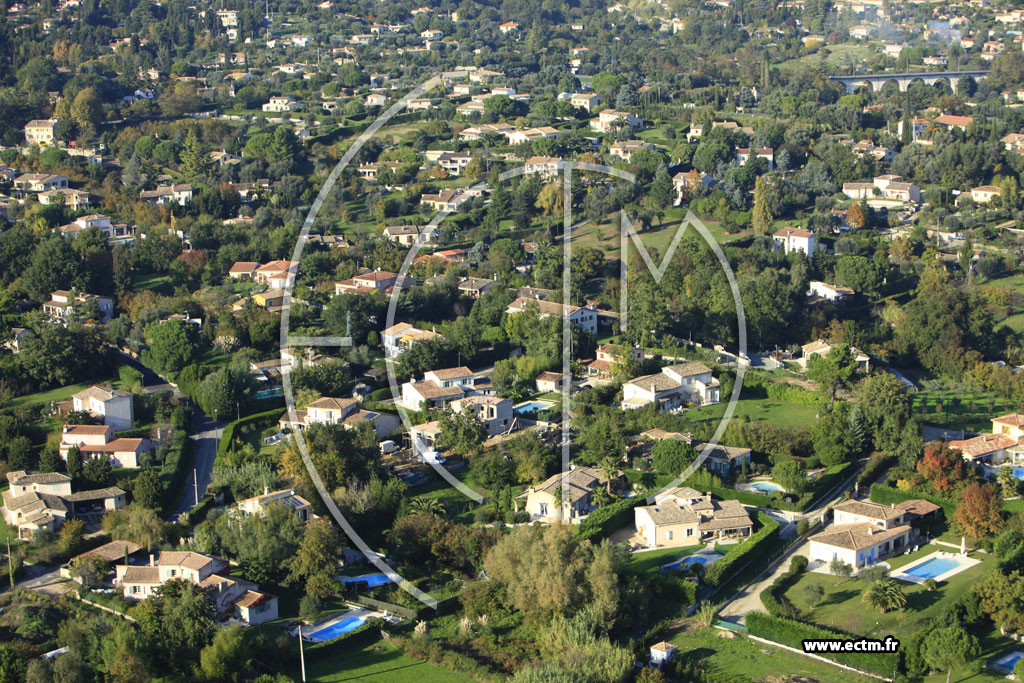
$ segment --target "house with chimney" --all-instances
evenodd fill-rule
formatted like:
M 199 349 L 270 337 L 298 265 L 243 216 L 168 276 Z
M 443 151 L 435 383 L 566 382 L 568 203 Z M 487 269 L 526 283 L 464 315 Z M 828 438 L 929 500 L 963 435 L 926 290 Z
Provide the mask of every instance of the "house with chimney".
M 189 581 L 199 586 L 214 605 L 218 620 L 236 619 L 246 624 L 258 624 L 278 619 L 277 597 L 258 590 L 257 584 L 229 575 L 230 567 L 227 560 L 207 554 L 190 551 L 162 551 L 152 555 L 147 565 L 115 565 L 115 584 L 126 599 L 136 601 L 147 599 L 156 593 L 160 587 L 172 580 L 182 580 Z
M 818 249 L 818 243 L 817 238 L 813 232 L 804 228 L 794 227 L 787 227 L 779 230 L 773 235 L 774 245 L 776 249 L 780 249 L 787 254 L 793 252 L 801 252 L 809 257 L 816 253 Z
M 7 472 L 8 489 L 2 493 L 3 506 L 0 510 L 6 523 L 17 529 L 18 538 L 31 540 L 35 534 L 41 531 L 57 532 L 67 518 L 103 513 L 125 507 L 127 503 L 125 491 L 115 487 L 73 492 L 71 476 L 58 472 L 44 473 L 22 470 Z
M 424 406 L 437 409 L 444 409 L 452 401 L 491 390 L 490 381 L 483 378 L 477 378 L 471 370 L 463 365 L 458 367 L 432 370 L 425 373 L 422 380 L 412 380 L 403 384 L 401 400 L 403 406 L 409 410 L 420 410 Z
M 73 425 L 67 424 L 62 427 L 59 451 L 62 458 L 66 461 L 70 450 L 77 447 L 83 459 L 98 458 L 107 458 L 113 468 L 127 468 L 134 469 L 140 466 L 139 458 L 142 454 L 153 449 L 153 443 L 147 438 L 114 438 L 115 428 L 110 425 Z
M 70 404 L 70 410 L 87 412 L 103 421 L 104 425 L 111 426 L 118 430 L 129 429 L 134 421 L 133 395 L 129 392 L 114 389 L 100 385 L 95 385 L 73 395 Z
M 634 524 L 641 543 L 648 548 L 688 546 L 711 542 L 744 540 L 752 534 L 753 523 L 745 507 L 737 500 L 714 500 L 710 493 L 703 494 L 689 487 L 677 487 L 656 496 L 653 505 L 634 507 Z
M 361 425 L 367 423 L 372 424 L 378 438 L 384 438 L 398 429 L 400 422 L 398 417 L 389 413 L 363 410 L 358 400 L 349 398 L 322 397 L 306 405 L 305 409 L 294 410 L 294 418 L 291 411 L 286 411 L 279 421 L 279 426 L 282 430 L 303 431 L 313 424 L 341 424 L 347 429 L 356 429 Z
M 712 404 L 720 402 L 719 381 L 712 376 L 712 370 L 700 362 L 688 362 L 664 367 L 660 372 L 632 379 L 622 385 L 623 397 L 621 405 L 622 409 L 632 409 L 654 404 L 663 410 L 673 410 L 688 405 L 699 406 Z
M 847 500 L 835 506 L 833 523 L 826 530 L 809 537 L 809 559 L 828 564 L 837 558 L 857 569 L 873 564 L 884 559 L 904 552 L 911 541 L 913 532 L 908 520 L 908 512 L 897 507 L 859 500 Z

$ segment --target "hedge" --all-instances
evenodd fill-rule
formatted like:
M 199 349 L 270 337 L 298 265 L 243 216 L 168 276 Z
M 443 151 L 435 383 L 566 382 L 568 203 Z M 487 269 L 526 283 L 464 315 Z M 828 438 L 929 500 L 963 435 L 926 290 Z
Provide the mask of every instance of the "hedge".
M 774 616 L 751 610 L 746 617 L 746 624 L 750 634 L 775 642 L 802 650 L 803 640 L 851 639 L 857 636 L 782 617 Z M 888 678 L 896 671 L 898 664 L 898 653 L 824 653 L 818 652 L 818 656 L 825 657 L 839 663 Z
M 819 495 L 827 492 L 848 476 L 850 469 L 856 466 L 855 462 L 848 462 L 838 465 L 832 466 L 814 482 L 814 486 L 812 490 L 812 500 Z
M 236 430 L 240 428 L 260 423 L 264 423 L 261 428 L 265 428 L 270 425 L 279 420 L 283 412 L 280 408 L 259 413 L 253 414 L 230 423 L 225 427 L 218 447 L 217 460 L 221 460 L 232 448 Z
M 633 498 L 623 499 L 599 509 L 589 514 L 583 522 L 576 527 L 577 535 L 582 539 L 588 539 L 594 542 L 598 542 L 633 521 L 633 508 L 642 505 L 646 504 L 646 497 L 638 496 Z
M 873 484 L 870 489 L 870 501 L 890 505 L 913 499 L 923 499 L 942 507 L 946 519 L 952 519 L 956 509 L 956 504 L 949 499 L 915 490 L 903 490 L 881 484 Z
M 803 573 L 808 563 L 807 557 L 800 555 L 794 555 L 791 559 L 790 567 L 788 571 L 778 576 L 772 584 L 760 593 L 761 602 L 771 615 L 781 617 L 797 617 L 798 613 L 791 603 L 784 597 L 784 593 Z
M 172 445 L 169 450 L 163 464 L 160 468 L 159 475 L 162 485 L 162 506 L 165 512 L 177 504 L 189 470 L 192 441 L 186 436 L 181 436 L 179 442 Z
M 738 544 L 723 557 L 706 568 L 703 577 L 704 582 L 713 587 L 717 587 L 725 583 L 731 576 L 731 571 L 739 571 L 748 564 L 760 557 L 765 558 L 770 556 L 773 545 L 777 542 L 779 534 L 779 524 L 772 518 L 762 513 L 758 513 L 758 520 L 761 528 L 746 540 Z
M 857 482 L 858 485 L 870 484 L 894 463 L 896 457 L 879 453 L 875 453 L 869 460 L 863 471 L 858 475 Z

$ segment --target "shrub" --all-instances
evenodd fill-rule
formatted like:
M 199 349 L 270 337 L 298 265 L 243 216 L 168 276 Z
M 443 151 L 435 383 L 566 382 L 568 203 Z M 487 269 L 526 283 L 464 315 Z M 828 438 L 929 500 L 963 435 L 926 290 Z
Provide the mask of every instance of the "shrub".
M 299 617 L 305 621 L 312 621 L 318 616 L 322 608 L 321 600 L 315 595 L 308 594 L 302 597 L 299 607 Z
M 770 556 L 778 539 L 779 525 L 775 520 L 760 512 L 758 518 L 761 528 L 750 537 L 730 550 L 728 554 L 709 566 L 705 572 L 703 579 L 709 585 L 717 587 L 726 582 L 731 575 L 759 557 L 764 558 Z
M 850 639 L 849 635 L 844 633 L 801 622 L 796 620 L 752 611 L 746 616 L 746 624 L 751 634 L 778 643 L 801 649 L 803 640 L 842 639 Z M 830 653 L 820 655 L 849 666 L 885 677 L 891 676 L 898 666 L 898 657 L 896 653 Z
M 630 523 L 633 519 L 633 508 L 642 505 L 646 504 L 646 499 L 640 496 L 628 499 L 623 499 L 592 512 L 581 524 L 576 527 L 577 535 L 582 539 L 588 539 L 595 543 L 605 538 L 613 532 Z

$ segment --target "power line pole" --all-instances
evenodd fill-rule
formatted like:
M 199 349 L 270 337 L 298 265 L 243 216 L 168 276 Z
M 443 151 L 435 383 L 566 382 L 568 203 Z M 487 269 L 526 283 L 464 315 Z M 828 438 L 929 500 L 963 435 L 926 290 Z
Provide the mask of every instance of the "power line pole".
M 298 633 L 300 649 L 300 657 L 301 675 L 301 679 L 302 683 L 306 683 L 306 675 L 304 657 L 304 653 L 303 640 L 301 630 L 301 623 L 298 627 Z
M 199 502 L 198 491 L 197 470 L 195 467 L 193 471 L 194 475 L 194 487 L 195 505 L 198 506 Z

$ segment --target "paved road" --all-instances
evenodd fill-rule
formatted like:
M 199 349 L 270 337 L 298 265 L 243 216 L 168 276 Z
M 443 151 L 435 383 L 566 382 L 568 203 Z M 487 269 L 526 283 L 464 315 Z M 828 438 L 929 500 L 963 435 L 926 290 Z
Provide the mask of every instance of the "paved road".
M 168 517 L 168 521 L 176 521 L 181 513 L 185 512 L 195 506 L 198 492 L 198 500 L 202 498 L 210 482 L 220 439 L 224 430 L 225 424 L 214 421 L 201 411 L 197 406 L 193 405 L 192 433 L 195 477 L 190 471 L 187 477 L 178 503 L 172 513 Z M 178 397 L 187 399 L 166 379 L 131 356 L 119 351 L 122 360 L 143 373 L 144 390 L 169 389 Z
M 193 464 L 195 476 L 190 472 L 186 478 L 181 497 L 172 514 L 168 516 L 168 521 L 175 521 L 181 513 L 188 511 L 196 504 L 198 487 L 198 499 L 201 500 L 211 480 L 214 463 L 217 454 L 219 442 L 225 425 L 212 420 L 198 409 L 194 407 L 192 436 L 194 460 Z
M 734 598 L 720 609 L 720 618 L 727 621 L 738 623 L 743 621 L 747 613 L 754 611 L 766 612 L 760 599 L 760 593 L 766 588 L 770 586 L 779 575 L 788 571 L 791 558 L 796 555 L 802 555 L 807 556 L 809 551 L 809 541 L 805 541 L 797 547 L 786 553 L 775 569 L 759 580 L 747 586 L 735 594 Z

